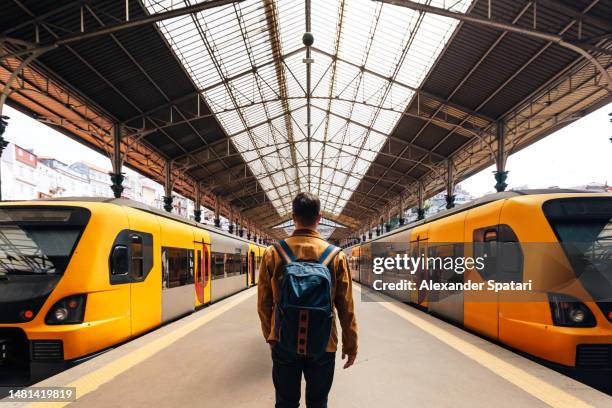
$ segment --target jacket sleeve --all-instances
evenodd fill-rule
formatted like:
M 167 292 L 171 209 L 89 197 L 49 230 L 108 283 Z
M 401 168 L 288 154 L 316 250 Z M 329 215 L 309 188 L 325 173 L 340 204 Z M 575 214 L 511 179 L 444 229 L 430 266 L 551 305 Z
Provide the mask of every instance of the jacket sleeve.
M 271 251 L 271 247 L 268 247 L 264 253 L 260 266 L 258 284 L 258 312 L 261 323 L 261 327 L 264 338 L 268 341 L 272 325 L 273 308 L 274 306 L 271 278 L 272 274 L 270 271 L 274 265 L 271 265 L 273 257 Z
M 352 285 L 352 281 L 348 263 L 345 254 L 341 252 L 337 255 L 336 282 L 336 290 L 334 302 L 342 330 L 342 353 L 349 355 L 356 355 L 358 347 L 358 331 L 354 308 Z

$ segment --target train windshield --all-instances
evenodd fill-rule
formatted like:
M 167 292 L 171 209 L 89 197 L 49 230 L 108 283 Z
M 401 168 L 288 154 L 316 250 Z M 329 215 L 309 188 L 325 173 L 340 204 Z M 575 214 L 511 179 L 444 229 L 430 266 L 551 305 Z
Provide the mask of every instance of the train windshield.
M 62 274 L 65 270 L 75 247 L 89 217 L 89 211 L 85 209 L 73 208 L 54 209 L 35 207 L 1 207 L 0 212 L 0 276 L 11 275 L 33 275 Z
M 600 299 L 608 299 L 612 294 L 612 199 L 597 197 L 583 198 L 561 199 L 546 202 L 543 208 L 546 216 L 560 241 L 566 254 L 576 273 L 591 294 Z

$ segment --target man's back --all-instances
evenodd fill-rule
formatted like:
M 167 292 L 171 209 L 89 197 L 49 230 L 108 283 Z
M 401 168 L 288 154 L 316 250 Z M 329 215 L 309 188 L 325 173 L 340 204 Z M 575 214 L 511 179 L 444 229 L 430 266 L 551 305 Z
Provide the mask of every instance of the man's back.
M 306 381 L 306 407 L 311 408 L 326 408 L 328 395 L 333 381 L 334 374 L 336 349 L 338 345 L 338 332 L 336 326 L 336 314 L 342 327 L 342 358 L 349 358 L 343 368 L 349 368 L 357 356 L 357 324 L 354 311 L 351 276 L 347 260 L 343 252 L 334 252 L 327 266 L 331 275 L 331 295 L 333 317 L 331 332 L 324 352 L 314 355 L 304 355 L 297 352 L 291 352 L 279 345 L 279 329 L 282 325 L 283 314 L 279 304 L 281 300 L 282 282 L 285 276 L 285 268 L 287 257 L 282 248 L 269 247 L 264 254 L 259 271 L 258 296 L 258 310 L 263 334 L 272 352 L 272 378 L 276 392 L 276 408 L 298 408 L 300 401 L 302 374 Z M 329 246 L 314 229 L 298 229 L 285 241 L 296 260 L 317 262 Z
M 342 346 L 343 356 L 348 358 L 344 368 L 350 367 L 355 360 L 357 352 L 357 327 L 354 311 L 351 276 L 345 254 L 330 247 L 331 253 L 322 256 L 330 244 L 321 239 L 316 230 L 321 218 L 319 197 L 307 192 L 301 192 L 292 201 L 293 217 L 296 229 L 293 235 L 277 247 L 270 247 L 265 251 L 260 267 L 258 287 L 258 311 L 264 338 L 270 345 L 273 364 L 272 375 L 276 393 L 276 408 L 299 408 L 302 374 L 306 381 L 306 404 L 308 408 L 326 408 L 334 374 L 335 356 L 338 340 L 335 316 L 339 318 L 342 328 Z M 321 300 L 315 309 L 310 303 L 314 297 Z M 331 330 L 329 316 L 330 306 L 333 315 Z M 313 297 L 302 296 L 304 288 Z M 321 264 L 316 266 L 306 262 L 316 262 Z M 310 316 L 315 317 L 310 327 Z M 311 347 L 314 339 L 315 347 Z
M 334 307 L 334 317 L 337 315 L 341 324 L 343 335 L 342 352 L 350 356 L 357 354 L 357 329 L 352 294 L 352 283 L 348 263 L 344 254 L 340 252 L 331 261 L 328 267 L 332 275 L 332 299 Z M 258 309 L 264 336 L 269 343 L 278 342 L 273 315 L 275 304 L 278 304 L 280 297 L 280 284 L 284 271 L 284 262 L 277 250 L 270 246 L 264 254 L 260 268 L 258 298 Z M 317 261 L 329 245 L 325 240 L 321 239 L 316 231 L 305 229 L 296 230 L 292 236 L 285 240 L 297 260 L 310 261 Z M 338 343 L 337 330 L 334 318 L 332 331 L 326 351 L 335 353 Z

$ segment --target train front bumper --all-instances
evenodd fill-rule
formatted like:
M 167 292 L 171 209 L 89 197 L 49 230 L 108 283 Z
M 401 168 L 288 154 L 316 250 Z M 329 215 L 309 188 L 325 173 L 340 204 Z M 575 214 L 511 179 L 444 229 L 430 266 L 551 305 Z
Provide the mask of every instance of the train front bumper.
M 36 324 L 31 323 L 16 325 L 0 325 L 0 367 L 19 367 L 24 366 L 31 362 L 53 362 L 74 360 L 97 352 L 124 341 L 130 337 L 130 323 L 128 318 L 117 318 L 113 319 L 77 324 L 57 325 Z

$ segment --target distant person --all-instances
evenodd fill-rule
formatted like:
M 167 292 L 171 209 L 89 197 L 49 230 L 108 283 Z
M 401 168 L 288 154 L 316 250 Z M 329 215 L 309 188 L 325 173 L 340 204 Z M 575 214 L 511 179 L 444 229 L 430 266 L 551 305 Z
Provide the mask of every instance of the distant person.
M 326 408 L 334 374 L 335 356 L 338 340 L 335 317 L 337 313 L 342 329 L 342 359 L 347 358 L 344 369 L 353 365 L 357 354 L 357 326 L 354 310 L 351 275 L 345 254 L 338 248 L 321 239 L 316 229 L 320 221 L 320 202 L 317 196 L 309 193 L 299 193 L 292 202 L 295 231 L 286 241 L 281 241 L 266 250 L 260 266 L 258 288 L 258 310 L 264 337 L 270 346 L 273 363 L 273 381 L 276 392 L 276 408 L 299 408 L 302 373 L 306 382 L 306 404 L 308 408 Z

